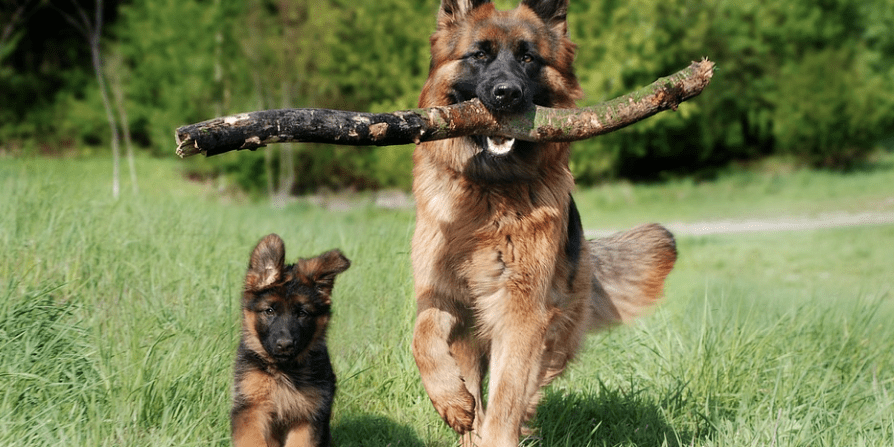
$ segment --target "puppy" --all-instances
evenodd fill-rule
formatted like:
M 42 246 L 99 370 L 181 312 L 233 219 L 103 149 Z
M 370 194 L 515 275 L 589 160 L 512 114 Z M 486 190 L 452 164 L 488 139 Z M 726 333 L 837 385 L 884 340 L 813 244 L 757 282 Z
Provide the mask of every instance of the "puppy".
M 331 442 L 329 423 L 336 382 L 326 345 L 326 330 L 331 314 L 331 295 L 335 277 L 350 266 L 350 261 L 338 250 L 332 250 L 310 259 L 300 259 L 294 264 L 285 265 L 284 243 L 278 235 L 270 234 L 260 241 L 252 252 L 245 280 L 242 301 L 242 324 L 241 339 L 236 356 L 233 406 L 231 412 L 231 426 L 234 445 L 238 447 L 257 446 L 330 446 Z

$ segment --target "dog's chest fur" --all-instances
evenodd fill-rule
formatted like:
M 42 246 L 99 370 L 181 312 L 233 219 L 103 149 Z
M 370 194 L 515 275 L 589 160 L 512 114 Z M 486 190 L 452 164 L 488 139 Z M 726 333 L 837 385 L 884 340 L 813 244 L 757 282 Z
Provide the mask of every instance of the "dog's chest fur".
M 567 223 L 573 180 L 563 157 L 567 156 L 567 145 L 542 145 L 534 149 L 543 152 L 532 158 L 536 163 L 525 166 L 524 177 L 510 181 L 490 181 L 468 174 L 470 165 L 477 161 L 469 155 L 474 150 L 463 146 L 465 139 L 456 139 L 448 143 L 421 144 L 415 155 L 414 191 L 417 203 L 417 217 L 413 253 L 417 287 L 442 287 L 439 293 L 468 304 L 480 297 L 493 295 L 510 287 L 531 289 L 522 292 L 542 295 L 555 276 L 563 273 L 567 258 L 564 248 L 567 237 Z

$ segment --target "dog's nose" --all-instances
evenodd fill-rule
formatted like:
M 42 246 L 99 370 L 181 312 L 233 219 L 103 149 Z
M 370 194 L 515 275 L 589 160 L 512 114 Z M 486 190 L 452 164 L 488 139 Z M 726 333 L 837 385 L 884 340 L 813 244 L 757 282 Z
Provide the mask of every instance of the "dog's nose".
M 522 90 L 520 86 L 510 83 L 503 82 L 494 86 L 492 92 L 494 100 L 497 106 L 503 109 L 511 108 L 517 105 L 522 96 Z
M 294 344 L 292 338 L 278 338 L 276 341 L 275 346 L 278 353 L 286 352 L 291 349 Z

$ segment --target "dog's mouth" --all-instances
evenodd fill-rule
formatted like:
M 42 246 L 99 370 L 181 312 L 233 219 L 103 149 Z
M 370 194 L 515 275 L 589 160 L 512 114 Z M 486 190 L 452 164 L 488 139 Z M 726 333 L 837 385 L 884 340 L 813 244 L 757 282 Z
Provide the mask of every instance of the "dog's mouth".
M 483 146 L 486 151 L 494 155 L 504 155 L 510 152 L 514 146 L 515 140 L 514 138 L 498 137 L 485 137 Z
M 272 356 L 277 363 L 287 363 L 292 359 L 294 358 L 294 355 L 288 354 L 275 354 Z
M 293 358 L 297 352 L 293 349 L 281 349 L 270 353 L 272 357 L 279 361 L 284 361 Z

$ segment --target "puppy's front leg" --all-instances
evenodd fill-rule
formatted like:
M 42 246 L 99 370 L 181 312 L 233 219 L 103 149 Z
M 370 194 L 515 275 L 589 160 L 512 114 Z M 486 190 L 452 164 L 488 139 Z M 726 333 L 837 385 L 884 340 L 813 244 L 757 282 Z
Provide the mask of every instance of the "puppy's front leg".
M 451 333 L 458 322 L 457 316 L 448 311 L 434 307 L 424 307 L 424 299 L 420 301 L 420 306 L 414 331 L 412 349 L 423 384 L 435 408 L 448 425 L 461 435 L 473 429 L 475 410 L 475 400 L 464 385 L 459 366 L 450 353 L 448 342 Z
M 269 413 L 262 407 L 257 405 L 237 410 L 232 417 L 232 433 L 233 445 L 236 447 L 264 447 L 270 445 L 274 445 L 275 441 L 270 438 L 269 427 L 270 423 L 269 418 Z

